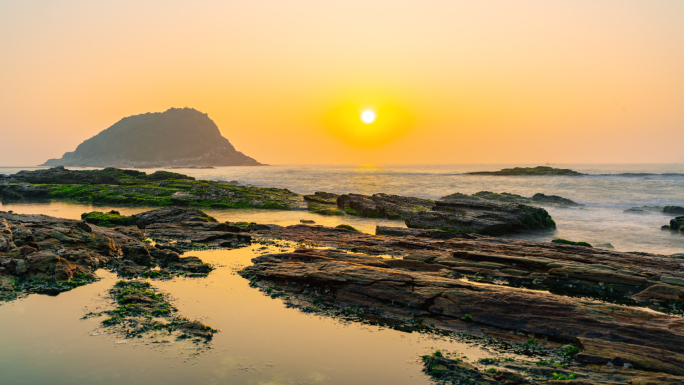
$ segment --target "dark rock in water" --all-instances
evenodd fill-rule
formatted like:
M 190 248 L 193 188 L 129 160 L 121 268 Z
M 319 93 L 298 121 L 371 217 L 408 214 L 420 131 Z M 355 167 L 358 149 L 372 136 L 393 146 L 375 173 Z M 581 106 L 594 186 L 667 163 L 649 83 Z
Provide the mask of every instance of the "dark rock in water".
M 532 197 L 532 201 L 536 203 L 548 203 L 560 205 L 571 206 L 583 206 L 583 205 L 573 201 L 569 199 L 554 195 L 546 195 L 541 193 L 537 193 Z
M 584 174 L 568 169 L 562 169 L 545 166 L 536 166 L 538 167 L 530 168 L 517 167 L 510 169 L 503 169 L 499 171 L 492 171 L 470 172 L 465 174 L 476 175 L 486 175 L 509 176 L 524 176 L 547 175 L 556 175 L 575 176 L 584 175 Z
M 669 226 L 672 231 L 678 231 L 684 233 L 684 216 L 679 216 L 671 220 Z
M 368 196 L 357 194 L 348 194 L 342 195 L 337 198 L 337 205 L 348 214 L 373 218 L 405 219 L 420 211 L 429 211 L 434 205 L 434 201 L 420 198 L 408 197 L 380 193 Z
M 187 208 L 173 207 L 167 207 L 132 215 L 131 218 L 135 219 L 135 223 L 141 228 L 145 228 L 151 224 L 164 223 L 195 222 L 216 222 L 216 219 L 212 217 L 200 210 Z
M 469 232 L 490 235 L 497 235 L 526 230 L 546 230 L 555 229 L 556 224 L 545 209 L 519 204 L 503 204 L 448 200 L 435 202 L 435 206 L 431 212 L 419 212 L 405 220 L 409 228 L 434 229 L 452 232 Z
M 680 214 L 684 214 L 684 207 L 678 206 L 665 206 L 663 209 L 663 213 L 668 214 L 672 214 L 676 215 Z
M 481 201 L 491 201 L 501 203 L 539 204 L 543 205 L 566 206 L 584 206 L 569 199 L 558 196 L 539 193 L 530 198 L 519 195 L 504 192 L 502 193 L 496 193 L 488 191 L 480 191 L 480 192 L 470 195 L 459 193 L 450 194 L 439 199 L 442 200 L 449 200 L 470 201 L 474 202 Z
M 623 211 L 624 213 L 633 214 L 639 214 L 658 213 L 662 213 L 664 208 L 665 207 L 657 206 L 643 206 L 639 207 L 634 207 L 627 209 Z
M 172 108 L 162 113 L 148 113 L 127 117 L 79 145 L 74 152 L 66 152 L 61 159 L 51 159 L 43 164 L 47 166 L 88 166 L 92 167 L 111 166 L 150 167 L 216 166 L 256 166 L 262 164 L 236 150 L 228 140 L 224 138 L 215 123 L 205 114 L 190 108 Z

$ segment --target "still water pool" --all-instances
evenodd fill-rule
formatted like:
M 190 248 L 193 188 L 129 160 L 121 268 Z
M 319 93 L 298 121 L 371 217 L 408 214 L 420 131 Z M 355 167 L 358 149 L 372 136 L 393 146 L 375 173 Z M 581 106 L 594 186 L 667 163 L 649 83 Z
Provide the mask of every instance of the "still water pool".
M 185 341 L 159 343 L 164 337 L 124 340 L 100 327 L 101 318 L 81 319 L 87 313 L 115 308 L 107 294 L 117 280 L 114 274 L 100 269 L 101 281 L 56 296 L 32 295 L 0 306 L 0 383 L 17 385 L 116 384 L 427 384 L 432 382 L 422 371 L 420 356 L 441 349 L 471 360 L 497 356 L 495 352 L 445 337 L 421 333 L 407 333 L 387 328 L 304 313 L 291 308 L 253 288 L 235 272 L 250 264 L 261 244 L 239 249 L 191 252 L 186 255 L 195 255 L 219 267 L 205 278 L 178 278 L 167 281 L 150 281 L 155 288 L 170 295 L 180 314 L 220 329 L 211 342 L 211 348 L 198 351 L 195 344 Z

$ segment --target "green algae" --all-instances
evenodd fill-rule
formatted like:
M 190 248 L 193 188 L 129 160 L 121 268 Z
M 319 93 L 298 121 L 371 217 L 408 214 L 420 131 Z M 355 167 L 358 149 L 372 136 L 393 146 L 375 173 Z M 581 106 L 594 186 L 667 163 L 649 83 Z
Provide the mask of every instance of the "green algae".
M 573 245 L 578 246 L 593 247 L 592 245 L 586 242 L 577 242 L 559 238 L 554 239 L 550 242 L 561 244 Z
M 131 225 L 135 225 L 136 219 L 129 216 L 123 216 L 118 212 L 113 210 L 107 213 L 95 211 L 87 213 L 83 213 L 80 218 L 88 223 L 90 223 L 99 226 L 104 227 L 127 226 Z
M 358 230 L 352 226 L 344 224 L 339 224 L 341 225 L 337 225 L 336 228 L 341 229 L 345 229 L 350 231 L 359 232 L 359 230 Z
M 197 180 L 185 175 L 163 171 L 158 171 L 150 175 L 134 170 L 125 170 L 110 168 L 102 170 L 88 170 L 90 179 L 85 178 L 82 184 L 51 184 L 11 183 L 1 187 L 0 194 L 1 201 L 63 201 L 97 205 L 140 206 L 154 207 L 173 206 L 192 206 L 215 209 L 228 208 L 254 208 L 288 210 L 298 207 L 302 201 L 301 196 L 286 189 L 234 185 L 217 181 Z

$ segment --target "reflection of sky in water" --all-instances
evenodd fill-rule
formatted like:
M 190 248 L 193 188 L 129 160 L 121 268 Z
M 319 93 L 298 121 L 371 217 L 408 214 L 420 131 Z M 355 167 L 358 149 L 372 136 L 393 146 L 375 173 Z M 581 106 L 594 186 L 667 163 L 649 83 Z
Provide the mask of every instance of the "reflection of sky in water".
M 370 194 L 380 192 L 434 199 L 456 192 L 471 194 L 480 191 L 506 192 L 529 196 L 539 192 L 568 198 L 587 205 L 581 209 L 547 208 L 558 225 L 558 230 L 552 234 L 518 235 L 513 236 L 541 240 L 550 240 L 555 237 L 590 242 L 610 243 L 622 251 L 646 251 L 670 254 L 684 251 L 684 236 L 661 231 L 659 227 L 668 223 L 672 216 L 657 214 L 638 215 L 622 213 L 625 209 L 636 206 L 684 205 L 684 176 L 597 176 L 566 177 L 560 176 L 521 177 L 473 176 L 461 174 L 468 171 L 495 170 L 508 167 L 537 165 L 509 165 L 503 164 L 473 165 L 363 165 L 296 165 L 257 167 L 227 167 L 212 169 L 172 169 L 201 179 L 234 180 L 250 185 L 287 188 L 297 193 L 308 194 L 317 191 Z M 365 232 L 374 233 L 375 224 L 403 226 L 402 222 L 370 220 L 350 217 L 326 217 L 301 211 L 289 212 L 278 212 L 258 210 L 231 210 L 220 213 L 211 212 L 222 220 L 274 223 L 284 225 L 298 223 L 300 219 L 312 219 L 324 225 L 350 224 Z M 651 173 L 684 173 L 684 164 L 647 164 L 621 165 L 553 164 L 552 167 L 567 168 L 590 174 Z M 15 205 L 4 205 L 0 209 L 6 210 L 15 207 L 17 212 L 28 210 Z M 21 168 L 0 168 L 0 173 L 15 173 Z M 68 217 L 79 218 L 81 212 L 75 212 Z M 34 212 L 38 213 L 45 209 L 36 208 Z
M 180 314 L 203 322 L 221 330 L 213 339 L 213 348 L 194 357 L 190 342 L 181 341 L 170 344 L 151 344 L 145 339 L 129 339 L 126 344 L 115 345 L 122 338 L 105 334 L 90 336 L 103 331 L 97 327 L 102 319 L 80 319 L 85 313 L 112 308 L 105 295 L 118 278 L 104 270 L 97 273 L 105 278 L 100 281 L 54 297 L 34 295 L 0 306 L 0 371 L 3 384 L 70 384 L 389 384 L 429 384 L 429 380 L 421 371 L 419 356 L 440 349 L 467 356 L 472 360 L 496 355 L 477 347 L 419 333 L 406 333 L 367 324 L 353 323 L 287 309 L 279 299 L 273 299 L 248 285 L 248 281 L 234 272 L 249 264 L 259 245 L 243 249 L 194 252 L 190 253 L 218 266 L 206 279 L 175 279 L 168 281 L 150 281 L 156 288 L 171 295 Z

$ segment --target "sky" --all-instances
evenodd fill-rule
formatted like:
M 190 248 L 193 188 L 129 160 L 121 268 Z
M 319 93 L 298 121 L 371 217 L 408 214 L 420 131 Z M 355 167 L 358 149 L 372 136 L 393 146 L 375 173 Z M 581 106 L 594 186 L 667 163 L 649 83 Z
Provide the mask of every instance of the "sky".
M 127 116 L 189 106 L 208 114 L 237 149 L 265 164 L 446 163 L 684 163 L 684 0 L 523 0 L 509 1 L 411 0 L 324 0 L 65 1 L 1 0 L 0 9 L 0 165 L 34 165 L 55 158 Z M 370 125 L 360 121 L 364 109 L 374 110 L 378 119 Z

